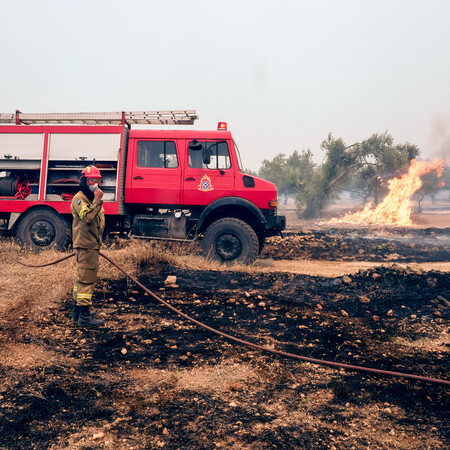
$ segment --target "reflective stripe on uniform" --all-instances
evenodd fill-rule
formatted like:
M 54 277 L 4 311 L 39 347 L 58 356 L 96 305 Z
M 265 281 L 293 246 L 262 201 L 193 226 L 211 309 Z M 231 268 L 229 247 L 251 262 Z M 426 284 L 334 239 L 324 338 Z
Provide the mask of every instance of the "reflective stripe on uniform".
M 89 208 L 88 205 L 86 205 L 82 207 L 79 213 L 79 215 L 80 219 L 83 219 L 85 213 L 88 208 Z
M 77 298 L 80 298 L 91 299 L 93 294 L 77 294 Z

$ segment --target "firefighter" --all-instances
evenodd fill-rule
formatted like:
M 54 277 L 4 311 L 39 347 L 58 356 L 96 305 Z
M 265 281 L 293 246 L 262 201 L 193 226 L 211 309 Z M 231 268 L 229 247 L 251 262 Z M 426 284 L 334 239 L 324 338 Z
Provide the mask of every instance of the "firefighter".
M 71 204 L 71 209 L 73 217 L 72 233 L 73 237 L 73 246 L 76 251 L 77 269 L 77 276 L 73 291 L 74 304 L 72 318 L 81 327 L 98 327 L 104 325 L 103 321 L 95 317 L 96 313 L 92 308 L 92 298 L 97 278 L 99 263 L 99 251 L 101 247 L 105 221 L 102 197 L 103 193 L 99 186 L 102 181 L 100 171 L 93 165 L 83 169 L 80 180 L 80 190 L 74 197 Z

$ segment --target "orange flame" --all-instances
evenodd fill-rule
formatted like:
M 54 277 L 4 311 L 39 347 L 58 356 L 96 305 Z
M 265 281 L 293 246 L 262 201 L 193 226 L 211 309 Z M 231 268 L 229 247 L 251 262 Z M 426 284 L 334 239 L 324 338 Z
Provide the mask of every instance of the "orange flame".
M 418 161 L 413 158 L 407 173 L 400 177 L 389 180 L 388 183 L 389 192 L 382 202 L 373 209 L 371 203 L 367 204 L 362 211 L 352 214 L 348 213 L 341 219 L 332 219 L 330 223 L 376 224 L 403 226 L 408 226 L 412 225 L 411 217 L 412 197 L 415 192 L 421 188 L 422 182 L 420 176 L 433 171 L 437 171 L 438 177 L 442 176 L 446 162 L 444 159 L 435 160 L 430 162 L 424 161 Z

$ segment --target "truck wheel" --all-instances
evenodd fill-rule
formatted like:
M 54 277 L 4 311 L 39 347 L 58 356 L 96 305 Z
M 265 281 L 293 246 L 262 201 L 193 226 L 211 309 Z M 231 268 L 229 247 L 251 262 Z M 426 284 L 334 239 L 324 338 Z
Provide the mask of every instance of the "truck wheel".
M 202 249 L 206 257 L 212 260 L 225 262 L 252 263 L 257 257 L 259 250 L 259 242 L 256 234 L 252 228 L 245 222 L 239 219 L 233 218 L 224 218 L 212 223 L 206 230 L 202 242 Z
M 49 210 L 34 210 L 25 215 L 18 224 L 16 235 L 23 245 L 35 251 L 56 247 L 59 251 L 66 248 L 70 242 L 70 227 L 67 221 L 56 212 Z

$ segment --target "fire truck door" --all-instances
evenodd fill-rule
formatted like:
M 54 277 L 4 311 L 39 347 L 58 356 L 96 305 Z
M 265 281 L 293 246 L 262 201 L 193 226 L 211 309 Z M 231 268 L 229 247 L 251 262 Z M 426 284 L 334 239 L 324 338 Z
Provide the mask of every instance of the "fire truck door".
M 136 146 L 134 157 L 133 171 L 131 179 L 131 203 L 138 203 L 142 204 L 167 206 L 172 205 L 179 205 L 181 201 L 181 165 L 180 165 L 175 141 L 151 140 L 138 140 Z
M 228 144 L 226 140 L 220 141 L 208 141 L 193 141 L 187 142 L 188 146 L 187 150 L 185 154 L 188 159 L 183 177 L 182 202 L 185 205 L 207 205 L 217 199 L 234 194 L 234 171 L 231 162 Z M 204 159 L 207 154 L 207 160 Z

